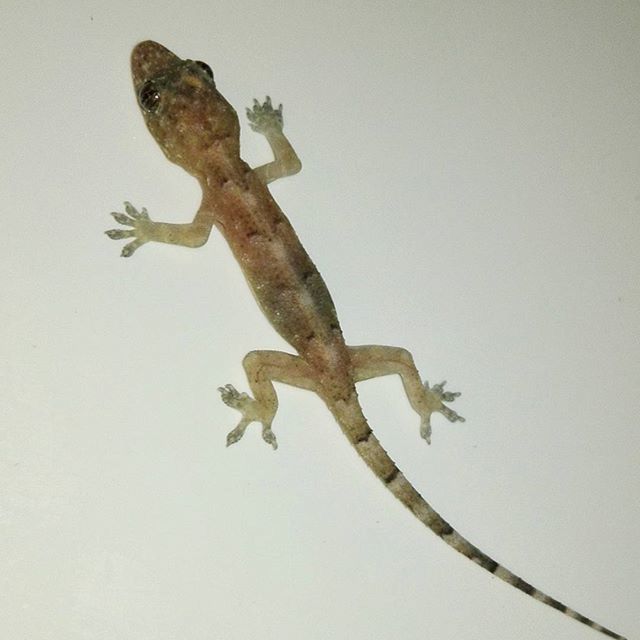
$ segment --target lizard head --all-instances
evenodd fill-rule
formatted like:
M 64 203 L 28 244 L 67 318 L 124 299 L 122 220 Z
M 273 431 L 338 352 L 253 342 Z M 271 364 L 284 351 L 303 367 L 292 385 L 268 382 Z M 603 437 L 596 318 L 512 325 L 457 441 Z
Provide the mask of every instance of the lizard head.
M 143 41 L 134 48 L 131 57 L 132 77 L 137 100 L 148 128 L 168 159 L 179 165 L 197 177 L 213 164 L 218 164 L 228 157 L 239 157 L 239 124 L 236 112 L 216 89 L 212 70 L 207 64 L 199 61 L 183 60 L 161 45 L 152 41 Z

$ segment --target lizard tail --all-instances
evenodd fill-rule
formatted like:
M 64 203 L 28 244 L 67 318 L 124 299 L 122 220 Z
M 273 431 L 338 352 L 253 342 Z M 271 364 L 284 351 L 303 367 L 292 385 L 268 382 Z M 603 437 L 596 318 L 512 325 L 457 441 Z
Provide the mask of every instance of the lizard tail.
M 462 536 L 432 508 L 405 477 L 374 435 L 358 403 L 354 401 L 341 404 L 330 408 L 341 428 L 361 457 L 392 494 L 401 502 L 425 525 L 451 547 L 497 577 L 528 595 L 556 609 L 570 617 L 607 636 L 619 640 L 626 640 L 624 637 L 588 618 L 534 587 L 487 555 Z

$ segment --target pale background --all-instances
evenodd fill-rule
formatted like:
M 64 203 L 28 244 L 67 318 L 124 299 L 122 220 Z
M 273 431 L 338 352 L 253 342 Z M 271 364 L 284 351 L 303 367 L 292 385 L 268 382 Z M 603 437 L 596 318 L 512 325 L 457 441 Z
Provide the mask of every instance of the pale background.
M 595 639 L 595 633 L 498 581 L 446 547 L 388 495 L 350 448 L 320 401 L 306 392 L 280 388 L 281 408 L 274 425 L 281 447 L 274 454 L 254 430 L 228 451 L 223 444 L 238 415 L 221 403 L 215 387 L 228 382 L 247 388 L 240 362 L 248 349 L 285 347 L 260 314 L 227 247 L 217 235 L 200 251 L 149 244 L 128 261 L 102 232 L 114 225 L 108 214 L 128 198 L 160 220 L 189 221 L 200 199 L 196 183 L 167 162 L 144 127 L 129 82 L 128 57 L 135 42 L 152 37 L 183 56 L 208 61 L 220 89 L 238 109 L 267 93 L 285 104 L 286 130 L 303 160 L 304 172 L 272 187 L 329 284 L 349 342 L 408 346 L 425 377 L 465 392 L 455 406 L 469 421 L 456 427 L 436 418 L 433 446 L 426 447 L 396 378 L 362 384 L 361 400 L 376 432 L 414 484 L 464 535 L 538 587 L 630 638 L 639 638 L 640 284 L 640 4 L 614 1 L 357 3 L 275 2 L 177 2 L 1 3 L 0 48 L 4 78 L 0 103 L 2 249 L 0 377 L 0 636 L 13 640 L 481 639 Z M 243 133 L 244 157 L 254 164 L 270 158 L 265 142 L 250 131 Z

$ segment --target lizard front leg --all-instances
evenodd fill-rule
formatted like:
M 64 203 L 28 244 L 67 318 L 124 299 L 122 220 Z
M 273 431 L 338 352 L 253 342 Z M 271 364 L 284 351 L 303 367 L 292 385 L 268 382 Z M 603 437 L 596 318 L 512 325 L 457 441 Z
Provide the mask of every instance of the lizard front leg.
M 133 238 L 133 240 L 124 246 L 121 253 L 122 257 L 129 257 L 141 246 L 150 241 L 174 244 L 194 248 L 202 246 L 207 242 L 213 223 L 213 218 L 203 210 L 199 211 L 191 223 L 180 224 L 159 222 L 152 221 L 145 207 L 138 211 L 130 202 L 124 202 L 126 213 L 114 212 L 110 213 L 116 221 L 129 229 L 112 229 L 105 232 L 108 237 L 115 240 Z
M 420 432 L 421 437 L 430 443 L 431 433 L 430 417 L 432 413 L 439 412 L 451 422 L 464 421 L 464 418 L 448 407 L 443 403 L 452 401 L 461 394 L 444 390 L 445 382 L 431 386 L 426 382 L 422 383 L 411 354 L 404 348 L 375 345 L 361 346 L 349 347 L 356 382 L 386 375 L 396 374 L 400 376 L 408 399 L 413 409 L 417 412 L 421 419 Z
M 262 105 L 256 99 L 251 109 L 247 108 L 246 112 L 251 128 L 255 131 L 265 136 L 275 157 L 273 161 L 253 169 L 254 172 L 263 183 L 267 184 L 280 178 L 298 173 L 302 167 L 301 163 L 295 151 L 283 132 L 283 125 L 282 104 L 274 110 L 271 99 L 268 95 Z
M 280 382 L 313 391 L 317 388 L 312 370 L 302 358 L 280 351 L 263 351 L 252 351 L 245 356 L 243 364 L 253 396 L 238 392 L 232 385 L 228 384 L 218 389 L 225 404 L 239 411 L 242 415 L 240 422 L 227 436 L 227 447 L 235 443 L 242 438 L 248 425 L 252 422 L 261 422 L 263 439 L 275 449 L 277 449 L 277 440 L 271 428 L 272 422 L 278 407 L 278 401 L 273 382 Z

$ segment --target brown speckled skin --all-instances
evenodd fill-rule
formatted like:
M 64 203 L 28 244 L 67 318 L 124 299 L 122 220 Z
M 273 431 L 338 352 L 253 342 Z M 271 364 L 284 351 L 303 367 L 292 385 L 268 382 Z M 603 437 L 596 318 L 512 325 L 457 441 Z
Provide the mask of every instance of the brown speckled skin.
M 453 422 L 463 419 L 444 404 L 459 395 L 444 390 L 442 385 L 423 385 L 410 354 L 402 348 L 382 346 L 346 346 L 331 297 L 322 278 L 266 186 L 268 182 L 300 170 L 299 159 L 282 133 L 282 121 L 277 122 L 269 99 L 262 107 L 256 103 L 253 115 L 267 113 L 267 123 L 254 128 L 265 135 L 274 152 L 275 162 L 252 169 L 240 159 L 238 115 L 216 88 L 203 63 L 180 59 L 158 43 L 147 41 L 136 46 L 132 54 L 132 71 L 135 91 L 148 128 L 169 160 L 176 163 L 197 178 L 203 191 L 202 203 L 192 223 L 178 224 L 151 221 L 144 209 L 139 212 L 126 202 L 127 215 L 113 212 L 115 220 L 129 229 L 114 229 L 106 232 L 113 239 L 131 238 L 121 254 L 127 257 L 149 240 L 197 248 L 206 242 L 213 225 L 224 235 L 267 319 L 300 356 L 268 351 L 251 352 L 243 361 L 254 397 L 238 392 L 230 385 L 220 389 L 223 401 L 243 414 L 240 423 L 226 438 L 229 445 L 239 440 L 251 422 L 262 422 L 265 442 L 278 447 L 270 426 L 278 406 L 273 381 L 281 381 L 315 391 L 322 397 L 357 452 L 387 488 L 423 523 L 450 546 L 492 574 L 530 596 L 608 636 L 622 640 L 622 636 L 598 624 L 530 585 L 467 541 L 437 513 L 403 475 L 372 432 L 358 402 L 355 383 L 382 375 L 399 374 L 411 406 L 421 418 L 421 436 L 429 442 L 431 413 L 439 412 Z
M 348 356 L 331 296 L 317 269 L 301 244 L 294 230 L 266 187 L 240 157 L 238 115 L 195 62 L 181 59 L 159 44 L 148 41 L 137 45 L 132 54 L 132 73 L 136 94 L 145 82 L 152 79 L 162 97 L 160 108 L 154 113 L 143 112 L 147 126 L 169 160 L 178 164 L 199 180 L 203 193 L 199 217 L 209 218 L 225 237 L 265 315 L 277 331 L 315 371 L 325 400 L 350 395 L 353 387 Z

